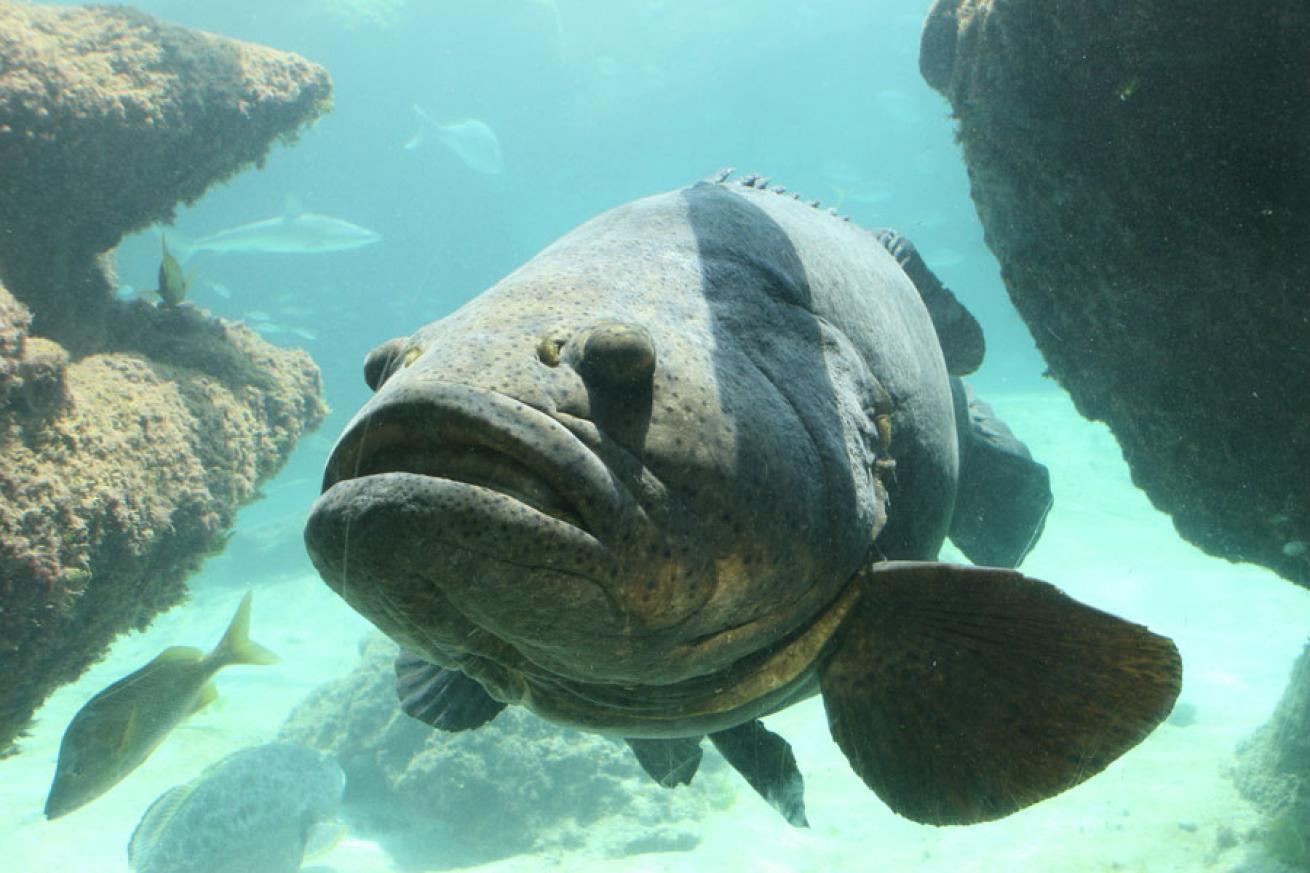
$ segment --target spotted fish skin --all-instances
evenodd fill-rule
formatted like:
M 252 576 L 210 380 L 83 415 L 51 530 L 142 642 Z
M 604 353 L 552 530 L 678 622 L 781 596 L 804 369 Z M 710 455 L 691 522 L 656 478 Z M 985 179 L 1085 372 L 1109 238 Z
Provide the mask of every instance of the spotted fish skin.
M 128 856 L 133 873 L 291 873 L 301 868 L 308 833 L 315 824 L 330 821 L 340 806 L 345 778 L 338 764 L 329 756 L 295 743 L 277 742 L 240 750 L 209 767 L 192 781 L 169 789 L 147 809 L 129 841 Z
M 516 704 L 552 721 L 626 738 L 645 771 L 666 787 L 694 779 L 704 736 L 791 825 L 807 824 L 802 777 L 789 745 L 757 720 L 812 695 L 822 694 L 831 733 L 855 771 L 892 809 L 919 822 L 956 825 L 998 818 L 1089 778 L 1147 735 L 1168 713 L 1182 680 L 1177 650 L 1167 638 L 1068 598 L 1052 585 L 1003 568 L 950 566 L 934 560 L 949 531 L 968 531 L 968 550 L 987 548 L 1005 522 L 1006 559 L 1017 563 L 1039 534 L 1049 499 L 1046 479 L 1031 475 L 1033 512 L 989 512 L 1038 466 L 1004 429 L 979 452 L 990 412 L 971 400 L 958 378 L 980 362 L 984 345 L 975 321 L 900 237 L 870 232 L 750 176 L 736 183 L 725 172 L 696 185 L 622 205 L 578 227 L 449 317 L 377 346 L 364 363 L 365 380 L 375 392 L 338 439 L 306 527 L 306 547 L 325 582 L 408 651 L 396 667 L 405 711 L 441 730 L 471 730 Z M 983 462 L 989 475 L 960 476 Z
M 307 529 L 309 549 L 325 579 L 406 648 L 432 662 L 459 668 L 491 688 L 495 696 L 581 726 L 598 727 L 589 707 L 572 707 L 573 698 L 599 692 L 623 725 L 644 726 L 712 703 L 695 724 L 720 730 L 774 707 L 812 680 L 801 671 L 759 682 L 752 700 L 726 701 L 714 693 L 720 670 L 777 671 L 744 661 L 812 624 L 874 551 L 901 558 L 934 557 L 949 525 L 959 455 L 949 377 L 931 319 L 914 285 L 873 233 L 750 181 L 707 182 L 626 204 L 582 225 L 449 317 L 381 347 L 366 369 L 378 392 L 349 425 L 328 467 L 328 486 Z M 438 529 L 441 546 L 418 552 L 406 546 Z M 449 478 L 401 476 L 406 464 Z M 341 548 L 348 522 L 351 556 Z M 888 447 L 878 417 L 894 434 Z

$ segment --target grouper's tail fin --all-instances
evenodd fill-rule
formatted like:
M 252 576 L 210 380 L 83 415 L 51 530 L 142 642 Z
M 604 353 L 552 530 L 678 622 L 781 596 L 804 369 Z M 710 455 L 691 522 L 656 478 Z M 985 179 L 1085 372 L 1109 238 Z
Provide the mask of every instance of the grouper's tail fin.
M 1018 566 L 1040 538 L 1053 500 L 1048 469 L 1032 457 L 1027 447 L 985 402 L 979 400 L 963 379 L 951 377 L 960 460 L 955 500 L 948 537 L 972 562 L 983 565 L 1012 568 Z
M 266 665 L 278 663 L 281 659 L 270 650 L 249 638 L 249 632 L 252 598 L 252 592 L 246 592 L 223 637 L 206 658 L 214 670 L 233 664 Z
M 895 812 L 930 825 L 964 824 L 994 820 L 1073 786 L 1098 772 L 1149 734 L 1169 714 L 1181 686 L 1181 660 L 1171 640 L 1074 600 L 1051 585 L 1009 570 L 926 563 L 892 562 L 871 566 L 856 582 L 864 588 L 819 676 L 831 732 L 856 772 Z

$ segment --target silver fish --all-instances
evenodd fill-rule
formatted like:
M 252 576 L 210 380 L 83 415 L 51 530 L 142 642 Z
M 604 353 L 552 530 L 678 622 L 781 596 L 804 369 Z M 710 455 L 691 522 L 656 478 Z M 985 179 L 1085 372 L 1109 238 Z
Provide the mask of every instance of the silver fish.
M 440 124 L 415 104 L 414 109 L 417 117 L 418 129 L 403 148 L 411 150 L 417 148 L 431 138 L 440 142 L 456 154 L 464 164 L 478 172 L 491 175 L 502 173 L 504 166 L 500 144 L 494 130 L 484 122 L 474 117 L 447 124 Z
M 307 254 L 356 249 L 378 242 L 381 238 L 380 234 L 339 218 L 315 213 L 289 210 L 286 214 L 225 229 L 192 242 L 188 248 L 190 253 L 205 251 L 221 253 L 237 252 L 250 253 Z

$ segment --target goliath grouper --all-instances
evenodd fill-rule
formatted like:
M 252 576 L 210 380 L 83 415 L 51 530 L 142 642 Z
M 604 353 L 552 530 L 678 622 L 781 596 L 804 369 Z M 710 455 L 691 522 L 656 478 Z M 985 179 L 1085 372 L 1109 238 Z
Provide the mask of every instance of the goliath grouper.
M 1182 665 L 1171 640 L 1071 599 L 1051 585 L 1008 569 L 934 563 L 941 543 L 963 517 L 975 545 L 1027 486 L 1022 470 L 1044 469 L 1016 453 L 992 453 L 957 378 L 982 360 L 982 336 L 971 316 L 893 233 L 875 234 L 784 195 L 752 176 L 736 184 L 721 174 L 710 181 L 619 207 L 580 226 L 454 314 L 375 350 L 364 363 L 374 393 L 337 442 L 306 529 L 307 548 L 326 583 L 406 650 L 396 664 L 402 703 L 408 713 L 447 731 L 474 728 L 514 703 L 558 723 L 625 737 L 650 775 L 669 787 L 692 779 L 705 734 L 755 789 L 795 824 L 805 824 L 801 779 L 789 746 L 758 719 L 821 693 L 833 737 L 861 778 L 891 809 L 920 823 L 953 824 L 993 820 L 1080 783 L 1139 742 L 1168 714 L 1179 690 Z M 1019 560 L 1040 531 L 1044 502 L 1023 529 L 990 532 L 1019 546 L 989 550 Z

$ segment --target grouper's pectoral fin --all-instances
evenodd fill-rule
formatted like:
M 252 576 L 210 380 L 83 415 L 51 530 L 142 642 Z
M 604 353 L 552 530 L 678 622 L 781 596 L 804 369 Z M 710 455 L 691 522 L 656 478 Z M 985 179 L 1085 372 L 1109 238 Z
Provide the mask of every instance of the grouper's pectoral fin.
M 669 788 L 690 784 L 700 764 L 703 754 L 699 737 L 683 737 L 679 738 L 624 738 L 644 771 L 663 787 Z
M 402 710 L 409 716 L 441 730 L 460 731 L 476 728 L 490 721 L 504 709 L 506 704 L 491 697 L 477 681 L 456 670 L 446 669 L 426 661 L 408 652 L 402 651 L 395 660 L 394 667 L 397 679 L 397 691 Z
M 790 824 L 797 827 L 808 827 L 804 806 L 804 783 L 790 745 L 782 738 L 766 729 L 758 719 L 723 731 L 710 734 L 710 739 L 723 756 L 769 804 L 779 811 Z
M 1145 737 L 1170 712 L 1181 685 L 1181 661 L 1171 640 L 1078 602 L 1048 584 L 1010 570 L 925 563 L 884 563 L 867 568 L 856 581 L 863 589 L 819 675 L 832 735 L 864 782 L 897 813 L 926 824 L 965 824 L 996 819 L 1065 790 L 1096 773 Z

